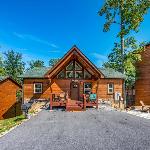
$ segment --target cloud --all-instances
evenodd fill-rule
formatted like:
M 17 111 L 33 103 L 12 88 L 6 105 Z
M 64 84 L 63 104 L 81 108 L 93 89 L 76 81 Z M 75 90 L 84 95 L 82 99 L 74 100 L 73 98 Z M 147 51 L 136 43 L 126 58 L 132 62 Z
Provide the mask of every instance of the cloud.
M 59 53 L 61 51 L 57 50 L 51 50 L 48 52 L 53 53 Z
M 95 63 L 97 67 L 101 67 L 104 62 L 107 61 L 107 57 L 108 56 L 97 53 L 93 53 L 91 54 L 95 59 Z
M 45 40 L 43 40 L 33 35 L 27 34 L 22 34 L 15 32 L 13 32 L 13 35 L 21 39 L 25 40 L 29 40 L 40 43 L 46 45 L 50 46 L 54 48 L 58 48 L 58 46 L 53 43 L 51 43 Z
M 108 56 L 97 53 L 92 53 L 92 55 L 96 58 L 100 59 L 105 60 L 108 58 L 106 57 Z

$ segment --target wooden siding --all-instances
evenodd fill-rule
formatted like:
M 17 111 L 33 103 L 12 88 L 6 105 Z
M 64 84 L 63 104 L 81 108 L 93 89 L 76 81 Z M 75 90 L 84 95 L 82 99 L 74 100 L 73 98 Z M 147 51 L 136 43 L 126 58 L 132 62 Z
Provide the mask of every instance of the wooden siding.
M 21 89 L 19 86 L 9 79 L 7 79 L 1 82 L 0 83 L 0 119 L 4 119 L 12 117 L 14 117 L 16 113 L 16 115 L 20 115 L 21 113 L 21 104 L 16 104 L 16 92 Z
M 141 54 L 141 57 L 142 61 L 138 62 L 136 66 L 138 74 L 138 78 L 135 85 L 135 105 L 141 105 L 140 102 L 141 99 L 144 103 L 145 104 L 150 105 L 150 45 L 148 46 L 146 46 L 145 51 L 144 50 Z
M 66 92 L 70 93 L 70 86 L 71 80 L 64 79 L 54 79 L 50 81 L 51 80 L 45 79 L 24 79 L 24 99 L 28 101 L 32 99 L 46 99 L 50 98 L 50 93 L 55 93 Z M 115 96 L 112 94 L 108 94 L 107 91 L 108 91 L 107 86 L 108 83 L 114 83 L 114 92 L 120 92 L 122 95 L 122 88 L 123 80 L 121 79 L 99 79 L 99 81 L 91 80 L 79 80 L 80 91 L 80 95 L 82 95 L 84 91 L 83 90 L 85 81 L 86 82 L 91 82 L 92 84 L 92 92 L 95 93 L 97 92 L 98 94 L 98 98 L 106 100 L 111 99 Z M 34 94 L 34 84 L 35 82 L 39 82 L 43 83 L 43 93 L 41 94 Z
M 114 93 L 116 92 L 122 93 L 121 94 L 123 98 L 123 80 L 121 79 L 101 79 L 99 80 L 98 93 L 98 98 L 101 99 L 106 100 L 110 100 L 114 98 Z M 108 83 L 113 83 L 114 85 L 114 92 L 113 94 L 108 94 Z

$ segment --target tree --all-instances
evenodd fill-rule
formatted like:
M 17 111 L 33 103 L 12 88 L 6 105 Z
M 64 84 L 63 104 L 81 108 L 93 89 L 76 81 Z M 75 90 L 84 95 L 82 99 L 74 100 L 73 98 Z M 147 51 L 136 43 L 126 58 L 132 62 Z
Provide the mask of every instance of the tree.
M 124 60 L 123 65 L 122 67 L 121 58 L 122 60 L 121 53 L 121 44 L 119 43 L 115 43 L 115 46 L 112 51 L 108 56 L 108 61 L 102 65 L 106 68 L 111 68 L 115 69 L 115 70 L 120 72 L 121 71 L 123 66 L 124 66 L 125 74 L 127 78 L 126 79 L 126 87 L 132 87 L 134 84 L 136 77 L 137 73 L 136 72 L 135 64 L 136 62 L 141 60 L 141 56 L 140 53 L 143 49 L 144 43 L 137 44 L 136 40 L 132 37 L 128 37 L 130 38 L 125 39 L 124 46 Z
M 0 55 L 0 76 L 4 76 L 5 74 L 4 65 L 3 67 L 3 62 L 2 55 Z
M 120 54 L 121 61 L 120 61 L 123 67 L 122 68 L 121 70 L 124 74 L 124 69 L 125 69 L 123 65 L 124 63 L 124 37 L 129 34 L 130 34 L 131 31 L 135 31 L 138 32 L 138 30 L 140 23 L 144 20 L 144 16 L 148 11 L 148 10 L 150 7 L 150 1 L 148 0 L 106 0 L 103 6 L 98 13 L 101 16 L 105 15 L 106 22 L 105 22 L 103 31 L 105 32 L 109 31 L 112 24 L 114 23 L 120 25 L 120 30 L 117 36 L 120 37 L 120 50 L 121 56 Z
M 29 69 L 32 69 L 36 67 L 44 67 L 44 61 L 40 60 L 33 60 L 29 62 Z
M 54 65 L 61 59 L 57 58 L 52 58 L 54 59 L 50 59 L 49 62 L 49 66 L 54 67 L 52 66 L 56 66 Z
M 22 60 L 22 54 L 19 53 L 12 50 L 10 50 L 4 53 L 5 58 L 4 61 L 4 66 L 6 74 L 14 79 L 19 82 L 20 82 L 20 78 L 17 77 L 22 74 L 24 71 L 25 64 Z

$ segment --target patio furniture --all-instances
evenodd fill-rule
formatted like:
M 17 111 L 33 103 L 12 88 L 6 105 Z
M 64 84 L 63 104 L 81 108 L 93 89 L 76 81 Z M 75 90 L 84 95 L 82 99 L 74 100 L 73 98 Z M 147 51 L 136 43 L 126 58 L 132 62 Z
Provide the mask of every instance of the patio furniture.
M 140 101 L 140 103 L 142 106 L 141 107 L 142 111 L 148 111 L 149 114 L 150 112 L 150 105 L 145 105 L 143 101 Z
M 61 92 L 63 93 L 60 93 L 59 98 L 60 96 L 60 100 L 65 101 L 66 100 L 66 96 L 65 92 Z
M 90 94 L 89 98 L 91 102 L 92 101 L 96 101 L 97 96 L 95 95 L 97 94 Z

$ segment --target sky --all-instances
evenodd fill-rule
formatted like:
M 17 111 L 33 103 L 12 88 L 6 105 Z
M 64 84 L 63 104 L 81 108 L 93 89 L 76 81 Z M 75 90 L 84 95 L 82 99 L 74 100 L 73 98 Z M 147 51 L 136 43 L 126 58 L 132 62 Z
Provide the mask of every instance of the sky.
M 47 67 L 49 59 L 54 58 L 61 58 L 73 45 L 77 45 L 77 46 L 93 63 L 99 67 L 107 60 L 107 57 L 114 45 L 114 42 L 117 40 L 116 35 L 120 27 L 114 24 L 109 32 L 103 32 L 103 25 L 106 18 L 98 16 L 98 12 L 104 3 L 104 0 L 12 0 L 1 1 L 0 8 L 0 53 L 4 53 L 6 51 L 12 49 L 18 52 L 22 53 L 23 59 L 27 65 L 30 60 L 34 60 L 39 59 L 44 61 Z M 139 42 L 150 41 L 150 12 L 144 18 L 144 22 L 141 23 L 140 28 L 140 32 L 134 34 Z

